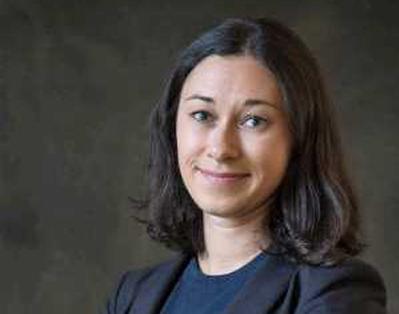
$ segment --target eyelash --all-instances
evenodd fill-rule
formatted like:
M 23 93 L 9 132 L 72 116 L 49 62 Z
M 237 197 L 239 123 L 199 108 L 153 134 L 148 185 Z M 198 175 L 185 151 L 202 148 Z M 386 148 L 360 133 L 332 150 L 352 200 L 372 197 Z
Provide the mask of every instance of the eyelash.
M 205 119 L 207 118 L 197 118 L 196 116 L 200 114 L 204 115 L 205 113 L 206 117 L 209 117 L 210 115 L 210 113 L 206 111 L 202 111 L 204 110 L 200 111 L 196 111 L 191 113 L 190 116 L 195 120 L 199 122 L 205 122 Z
M 211 115 L 209 112 L 202 110 L 199 111 L 191 112 L 190 116 L 196 121 L 200 123 L 208 123 L 212 122 L 212 118 L 210 121 L 209 118 Z M 244 126 L 245 123 L 250 120 L 256 120 L 257 125 L 248 127 L 251 128 L 255 128 L 259 126 L 261 126 L 268 123 L 268 120 L 264 118 L 254 115 L 247 115 L 242 119 L 240 121 L 240 126 Z M 201 118 L 197 116 L 201 114 L 201 115 L 206 115 L 201 117 L 203 118 Z

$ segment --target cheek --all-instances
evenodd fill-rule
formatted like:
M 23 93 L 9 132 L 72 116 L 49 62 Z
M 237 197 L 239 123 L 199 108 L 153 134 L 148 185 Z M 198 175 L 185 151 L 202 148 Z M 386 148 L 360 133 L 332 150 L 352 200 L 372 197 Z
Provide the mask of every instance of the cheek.
M 260 178 L 270 180 L 270 179 L 279 180 L 284 174 L 289 160 L 290 148 L 290 143 L 287 137 L 278 137 L 269 136 L 255 143 L 247 142 L 246 148 L 247 156 L 250 156 L 251 162 Z
M 200 152 L 201 148 L 201 138 L 198 131 L 193 128 L 192 124 L 184 118 L 178 116 L 176 127 L 177 151 L 178 155 L 178 159 L 179 165 L 181 172 L 185 171 L 187 167 L 191 167 L 193 161 Z

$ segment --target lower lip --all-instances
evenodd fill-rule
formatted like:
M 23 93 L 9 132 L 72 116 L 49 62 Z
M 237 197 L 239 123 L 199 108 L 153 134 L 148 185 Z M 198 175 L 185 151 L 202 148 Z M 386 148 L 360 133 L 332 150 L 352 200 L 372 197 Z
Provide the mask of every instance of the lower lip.
M 205 172 L 200 169 L 198 169 L 198 170 L 205 179 L 212 184 L 225 185 L 235 184 L 236 183 L 241 182 L 245 179 L 248 178 L 248 175 L 236 176 L 216 176 L 209 173 Z

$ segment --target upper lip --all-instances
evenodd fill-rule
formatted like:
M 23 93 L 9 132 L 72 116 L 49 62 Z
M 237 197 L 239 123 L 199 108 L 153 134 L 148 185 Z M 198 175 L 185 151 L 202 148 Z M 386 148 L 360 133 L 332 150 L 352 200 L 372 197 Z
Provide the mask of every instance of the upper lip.
M 220 178 L 232 178 L 243 177 L 248 176 L 248 173 L 236 172 L 224 172 L 214 171 L 197 167 L 197 169 L 204 173 L 204 174 Z

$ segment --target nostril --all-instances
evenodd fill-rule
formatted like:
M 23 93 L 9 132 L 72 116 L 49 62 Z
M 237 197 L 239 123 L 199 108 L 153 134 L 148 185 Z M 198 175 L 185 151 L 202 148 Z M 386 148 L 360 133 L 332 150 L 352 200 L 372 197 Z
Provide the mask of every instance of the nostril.
M 216 160 L 222 160 L 236 158 L 240 155 L 240 150 L 238 146 L 234 143 L 222 143 L 224 144 L 214 145 L 210 147 L 208 152 L 208 156 Z

